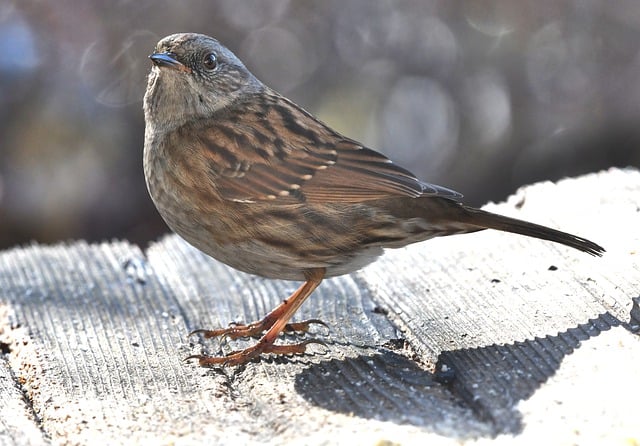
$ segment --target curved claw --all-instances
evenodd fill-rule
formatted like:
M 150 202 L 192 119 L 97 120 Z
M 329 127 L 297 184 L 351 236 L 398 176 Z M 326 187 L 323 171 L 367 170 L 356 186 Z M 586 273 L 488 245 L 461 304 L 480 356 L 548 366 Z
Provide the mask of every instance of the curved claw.
M 206 333 L 210 330 L 202 329 L 197 329 L 192 331 L 187 334 L 187 338 L 197 334 L 205 334 L 206 337 Z
M 327 335 L 330 333 L 330 327 L 320 319 L 312 319 L 300 322 L 289 323 L 285 326 L 283 331 L 287 333 L 304 333 L 308 332 L 311 324 L 317 324 L 322 326 L 326 328 L 327 332 L 324 334 Z
M 330 326 L 321 320 L 317 319 L 312 319 L 308 321 L 308 322 L 317 324 L 323 326 L 326 330 L 325 336 L 326 335 L 327 336 L 330 334 L 331 330 Z
M 325 322 L 319 319 L 310 319 L 304 322 L 308 325 L 313 324 L 321 325 L 329 330 L 330 328 Z

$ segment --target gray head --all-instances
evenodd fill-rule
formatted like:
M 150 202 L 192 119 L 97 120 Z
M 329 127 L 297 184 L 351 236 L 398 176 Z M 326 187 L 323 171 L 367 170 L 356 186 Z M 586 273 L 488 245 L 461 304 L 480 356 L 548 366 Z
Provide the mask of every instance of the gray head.
M 160 125 L 171 128 L 181 125 L 190 119 L 211 117 L 246 94 L 259 91 L 264 87 L 246 68 L 240 60 L 229 50 L 213 38 L 201 34 L 185 33 L 167 36 L 158 42 L 153 54 L 149 56 L 153 64 L 148 80 L 148 85 L 144 100 L 145 119 L 148 125 Z

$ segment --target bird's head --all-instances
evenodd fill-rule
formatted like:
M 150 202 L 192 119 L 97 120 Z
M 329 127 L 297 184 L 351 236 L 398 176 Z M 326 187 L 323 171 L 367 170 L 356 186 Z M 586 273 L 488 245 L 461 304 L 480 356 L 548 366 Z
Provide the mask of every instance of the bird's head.
M 212 117 L 218 112 L 246 95 L 260 91 L 264 87 L 234 54 L 215 39 L 202 34 L 185 33 L 170 35 L 159 41 L 153 53 L 149 57 L 153 65 L 149 76 L 147 90 L 144 101 L 145 117 L 167 125 L 179 125 L 184 121 L 194 117 L 203 118 Z

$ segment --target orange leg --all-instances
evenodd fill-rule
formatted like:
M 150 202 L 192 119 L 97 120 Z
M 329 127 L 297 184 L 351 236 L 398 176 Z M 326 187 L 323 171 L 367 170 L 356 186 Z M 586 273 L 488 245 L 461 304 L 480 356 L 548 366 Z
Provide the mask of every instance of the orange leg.
M 310 271 L 305 275 L 307 280 L 287 299 L 260 321 L 245 325 L 235 325 L 226 329 L 210 330 L 196 330 L 190 334 L 203 333 L 205 337 L 228 336 L 232 339 L 236 339 L 240 337 L 255 336 L 267 330 L 257 344 L 244 350 L 232 352 L 226 356 L 219 357 L 215 356 L 195 355 L 190 356 L 185 359 L 198 359 L 201 365 L 218 365 L 229 366 L 240 365 L 258 357 L 262 354 L 300 354 L 304 353 L 308 344 L 313 343 L 323 344 L 319 341 L 309 340 L 298 344 L 288 345 L 274 345 L 275 341 L 283 331 L 306 331 L 310 323 L 323 323 L 317 320 L 311 320 L 299 323 L 289 324 L 289 320 L 307 298 L 314 291 L 324 278 L 325 269 L 316 269 Z

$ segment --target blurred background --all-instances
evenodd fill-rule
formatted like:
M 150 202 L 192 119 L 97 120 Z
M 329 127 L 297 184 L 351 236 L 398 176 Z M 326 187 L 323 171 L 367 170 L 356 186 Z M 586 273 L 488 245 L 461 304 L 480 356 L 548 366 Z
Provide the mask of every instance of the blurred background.
M 517 0 L 208 0 L 204 1 L 98 0 L 55 1 L 3 0 L 0 4 L 0 249 L 34 241 L 127 239 L 143 245 L 167 231 L 147 195 L 141 164 L 144 126 L 141 102 L 150 65 L 147 58 L 158 40 L 168 34 L 189 31 L 210 34 L 229 46 L 260 79 L 346 134 L 386 154 L 426 180 L 462 191 L 471 205 L 504 199 L 521 185 L 540 180 L 553 180 L 617 166 L 640 166 L 640 2 L 636 0 Z

